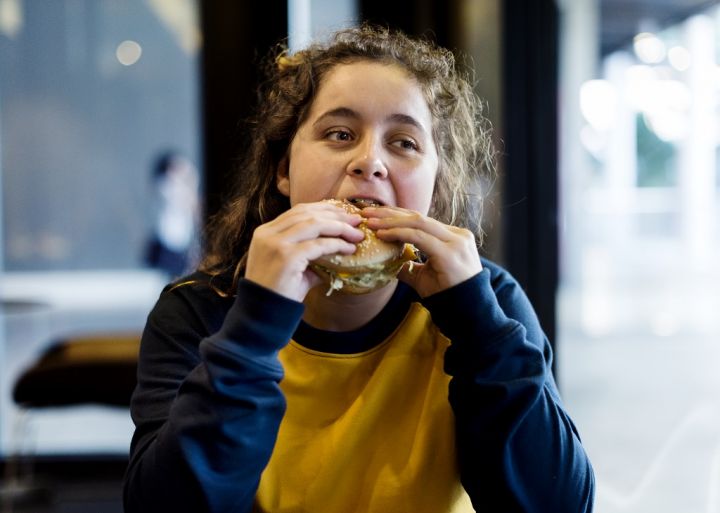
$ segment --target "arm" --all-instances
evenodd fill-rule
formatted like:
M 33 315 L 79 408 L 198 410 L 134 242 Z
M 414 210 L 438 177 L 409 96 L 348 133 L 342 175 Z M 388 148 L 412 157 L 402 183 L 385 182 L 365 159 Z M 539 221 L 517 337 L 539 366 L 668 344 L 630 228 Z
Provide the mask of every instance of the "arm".
M 261 474 L 270 457 L 285 405 L 283 396 L 278 386 L 283 372 L 276 353 L 290 340 L 302 313 L 302 305 L 244 280 L 238 290 L 238 295 L 217 332 L 208 336 L 214 329 L 208 318 L 219 315 L 207 305 L 207 299 L 200 301 L 189 299 L 192 293 L 179 289 L 165 293 L 149 318 L 143 338 L 138 371 L 138 385 L 132 401 L 132 415 L 137 427 L 131 449 L 131 458 L 125 484 L 125 508 L 128 513 L 169 511 L 178 512 L 245 512 L 250 510 Z
M 285 406 L 284 398 L 278 386 L 283 372 L 276 353 L 288 343 L 304 311 L 301 302 L 308 290 L 321 281 L 308 267 L 308 262 L 322 255 L 337 252 L 351 253 L 364 234 L 355 228 L 361 219 L 325 202 L 297 205 L 254 231 L 248 254 L 245 279 L 241 281 L 236 299 L 224 318 L 217 312 L 227 310 L 216 297 L 193 298 L 180 287 L 158 304 L 150 318 L 143 338 L 138 373 L 138 387 L 133 399 L 132 412 L 137 427 L 131 448 L 131 460 L 125 484 L 125 506 L 128 513 L 167 511 L 180 512 L 246 512 L 251 508 L 261 474 L 270 459 Z
M 449 399 L 455 415 L 459 462 L 462 481 L 477 511 L 579 513 L 591 511 L 594 487 L 593 473 L 573 424 L 561 406 L 550 368 L 550 348 L 529 302 L 517 283 L 504 271 L 488 262 L 486 269 L 481 263 L 473 234 L 468 230 L 443 223 L 416 212 L 395 207 L 365 208 L 363 214 L 381 239 L 413 242 L 427 257 L 426 262 L 402 269 L 399 277 L 419 293 L 437 325 L 452 343 L 446 354 L 445 370 L 451 377 Z
M 457 442 L 462 482 L 478 511 L 582 513 L 592 511 L 594 487 L 593 472 L 574 425 L 562 406 L 552 377 L 550 348 L 527 298 L 518 285 L 506 272 L 492 266 L 461 284 L 424 299 L 434 321 L 453 342 L 446 355 L 446 372 L 452 376 L 449 397 L 456 419 Z

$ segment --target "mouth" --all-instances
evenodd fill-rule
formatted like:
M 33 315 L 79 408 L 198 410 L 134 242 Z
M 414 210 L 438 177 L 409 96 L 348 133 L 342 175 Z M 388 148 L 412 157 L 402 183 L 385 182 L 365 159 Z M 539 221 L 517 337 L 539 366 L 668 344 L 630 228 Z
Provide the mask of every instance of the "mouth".
M 345 199 L 359 208 L 376 207 L 385 205 L 381 202 L 372 198 L 360 197 L 351 197 Z

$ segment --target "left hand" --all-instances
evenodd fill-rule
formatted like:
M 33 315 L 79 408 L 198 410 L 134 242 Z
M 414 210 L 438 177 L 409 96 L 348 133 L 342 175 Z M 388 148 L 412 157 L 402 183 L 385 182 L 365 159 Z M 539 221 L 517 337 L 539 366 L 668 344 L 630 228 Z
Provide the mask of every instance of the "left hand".
M 395 207 L 367 207 L 360 214 L 367 218 L 367 225 L 372 229 L 376 230 L 378 238 L 390 241 L 400 241 L 413 244 L 428 257 L 425 263 L 412 263 L 412 271 L 409 270 L 410 265 L 406 263 L 398 277 L 415 289 L 421 297 L 426 297 L 454 286 L 474 276 L 483 269 L 473 233 L 469 230 L 445 224 L 414 211 Z

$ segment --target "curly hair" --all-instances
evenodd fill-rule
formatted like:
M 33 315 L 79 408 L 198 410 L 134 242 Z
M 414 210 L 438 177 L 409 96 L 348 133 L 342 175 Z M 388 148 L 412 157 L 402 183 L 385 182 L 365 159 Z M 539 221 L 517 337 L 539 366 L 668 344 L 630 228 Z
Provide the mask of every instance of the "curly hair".
M 210 221 L 207 239 L 207 251 L 200 269 L 213 274 L 232 272 L 234 286 L 244 270 L 248 250 L 254 229 L 290 208 L 289 199 L 277 190 L 275 177 L 278 167 L 287 154 L 294 135 L 306 117 L 322 80 L 334 66 L 360 61 L 380 62 L 400 66 L 419 84 L 432 116 L 432 135 L 440 158 L 429 215 L 443 222 L 471 229 L 481 245 L 483 234 L 481 222 L 483 199 L 495 175 L 495 157 L 489 124 L 482 114 L 482 103 L 476 95 L 468 77 L 458 70 L 453 53 L 425 39 L 414 39 L 400 32 L 368 24 L 336 32 L 329 41 L 315 43 L 292 55 L 280 44 L 265 61 L 265 79 L 258 89 L 258 107 L 249 121 L 250 135 L 249 146 L 237 172 L 236 192 L 220 213 Z

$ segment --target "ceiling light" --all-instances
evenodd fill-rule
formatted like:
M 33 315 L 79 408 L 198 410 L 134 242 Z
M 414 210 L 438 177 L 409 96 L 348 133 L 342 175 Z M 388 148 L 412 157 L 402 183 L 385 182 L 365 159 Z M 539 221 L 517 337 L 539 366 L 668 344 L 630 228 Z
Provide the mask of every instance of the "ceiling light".
M 668 52 L 668 60 L 673 68 L 679 71 L 685 71 L 690 67 L 691 63 L 691 56 L 689 51 L 685 48 L 681 46 L 673 46 Z
M 664 43 L 654 34 L 647 32 L 643 32 L 635 35 L 633 42 L 633 48 L 636 55 L 642 62 L 649 64 L 656 64 L 664 60 L 666 53 L 666 48 Z
M 142 54 L 142 47 L 137 42 L 130 40 L 126 40 L 119 44 L 116 50 L 116 57 L 121 64 L 128 66 L 135 64 L 140 58 Z

